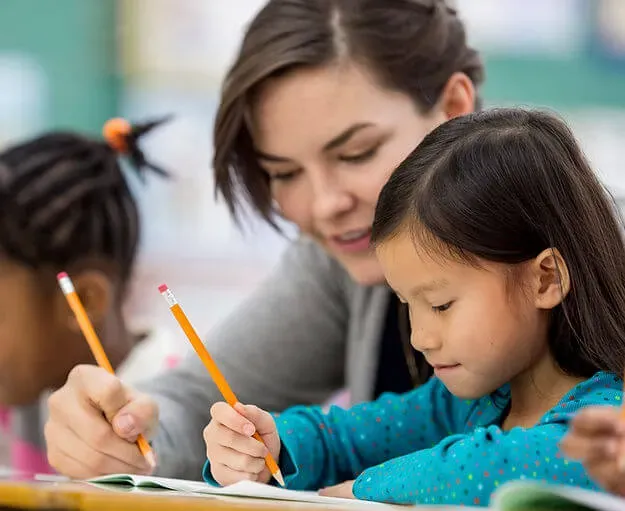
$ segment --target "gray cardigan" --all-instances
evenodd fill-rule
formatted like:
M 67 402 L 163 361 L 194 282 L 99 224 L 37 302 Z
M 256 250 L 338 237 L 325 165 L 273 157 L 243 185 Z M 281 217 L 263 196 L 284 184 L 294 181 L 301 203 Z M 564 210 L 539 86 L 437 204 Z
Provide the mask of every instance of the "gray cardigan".
M 289 247 L 274 272 L 245 303 L 208 337 L 206 345 L 240 400 L 276 412 L 295 404 L 321 403 L 342 387 L 348 387 L 354 402 L 372 399 L 379 347 L 390 296 L 388 286 L 364 287 L 356 284 L 342 267 L 311 240 L 301 239 Z M 159 459 L 159 475 L 192 479 L 199 479 L 206 454 L 201 432 L 209 421 L 211 404 L 223 399 L 194 352 L 176 368 L 139 387 L 159 403 L 159 426 L 153 445 Z

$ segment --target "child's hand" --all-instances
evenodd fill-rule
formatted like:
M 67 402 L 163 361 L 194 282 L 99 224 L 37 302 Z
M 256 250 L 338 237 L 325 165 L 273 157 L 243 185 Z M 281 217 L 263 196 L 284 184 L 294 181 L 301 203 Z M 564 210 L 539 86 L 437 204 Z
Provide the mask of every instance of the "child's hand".
M 589 476 L 598 484 L 610 492 L 625 496 L 625 423 L 620 408 L 605 406 L 583 408 L 573 419 L 568 433 L 561 443 L 562 450 L 568 457 L 581 461 Z
M 49 463 L 57 472 L 74 478 L 83 479 L 115 473 L 150 474 L 153 470 L 134 443 L 139 433 L 149 438 L 158 423 L 158 407 L 152 398 L 124 385 L 120 380 L 103 369 L 95 366 L 81 365 L 71 371 L 64 386 L 51 395 L 48 402 L 49 416 L 44 430 Z
M 272 416 L 267 412 L 253 405 L 244 405 L 237 403 L 234 408 L 222 401 L 213 405 L 211 409 L 212 420 L 204 430 L 203 434 L 206 445 L 206 455 L 210 462 L 212 476 L 220 485 L 224 486 L 244 480 L 256 481 L 266 483 L 271 479 L 271 474 L 265 463 L 265 457 L 269 451 L 277 462 L 281 446 L 275 423 Z M 251 437 L 255 432 L 259 433 L 265 445 Z
M 319 494 L 323 496 L 333 497 L 337 497 L 349 499 L 355 499 L 353 491 L 354 480 L 349 480 L 337 485 L 330 487 L 324 488 L 319 490 Z

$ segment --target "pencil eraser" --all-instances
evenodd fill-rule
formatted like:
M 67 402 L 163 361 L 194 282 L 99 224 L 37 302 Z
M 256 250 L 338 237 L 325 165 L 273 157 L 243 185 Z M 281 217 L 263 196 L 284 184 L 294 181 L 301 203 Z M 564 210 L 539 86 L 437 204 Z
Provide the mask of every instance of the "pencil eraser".
M 67 276 L 69 275 L 65 272 L 61 272 L 57 274 L 57 280 L 61 280 L 61 279 L 69 277 Z
M 167 291 L 168 290 L 168 286 L 165 284 L 161 284 L 158 288 L 159 292 L 162 293 Z

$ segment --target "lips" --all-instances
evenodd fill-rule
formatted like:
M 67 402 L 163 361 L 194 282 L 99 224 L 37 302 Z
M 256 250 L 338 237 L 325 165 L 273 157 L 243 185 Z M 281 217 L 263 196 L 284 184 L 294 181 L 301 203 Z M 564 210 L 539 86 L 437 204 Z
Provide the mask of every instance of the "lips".
M 332 236 L 328 238 L 329 245 L 337 252 L 354 253 L 359 253 L 370 252 L 371 227 L 368 227 L 363 229 L 357 229 L 346 231 L 338 235 Z
M 370 234 L 370 228 L 355 230 L 349 231 L 339 236 L 334 237 L 337 241 L 342 242 L 352 242 L 362 238 Z

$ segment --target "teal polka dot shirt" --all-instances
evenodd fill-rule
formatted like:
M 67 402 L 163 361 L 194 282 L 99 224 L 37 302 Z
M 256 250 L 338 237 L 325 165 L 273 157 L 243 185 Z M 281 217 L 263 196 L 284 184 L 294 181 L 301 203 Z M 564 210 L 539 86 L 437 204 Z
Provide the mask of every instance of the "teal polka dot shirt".
M 487 506 L 492 492 L 505 482 L 516 479 L 532 479 L 599 490 L 597 486 L 589 480 L 581 464 L 567 459 L 559 452 L 558 444 L 566 432 L 568 422 L 580 408 L 590 405 L 621 405 L 623 381 L 612 373 L 600 372 L 574 388 L 532 428 L 514 428 L 504 432 L 500 426 L 510 401 L 509 387 L 504 387 L 492 395 L 475 400 L 464 400 L 454 397 L 437 378 L 406 394 L 384 394 L 374 402 L 357 405 L 346 410 L 334 406 L 325 414 L 320 407 L 294 407 L 275 417 L 282 444 L 280 466 L 289 489 L 314 490 L 355 478 L 353 491 L 356 498 L 402 504 L 445 504 Z M 204 470 L 204 480 L 213 483 L 208 462 Z

